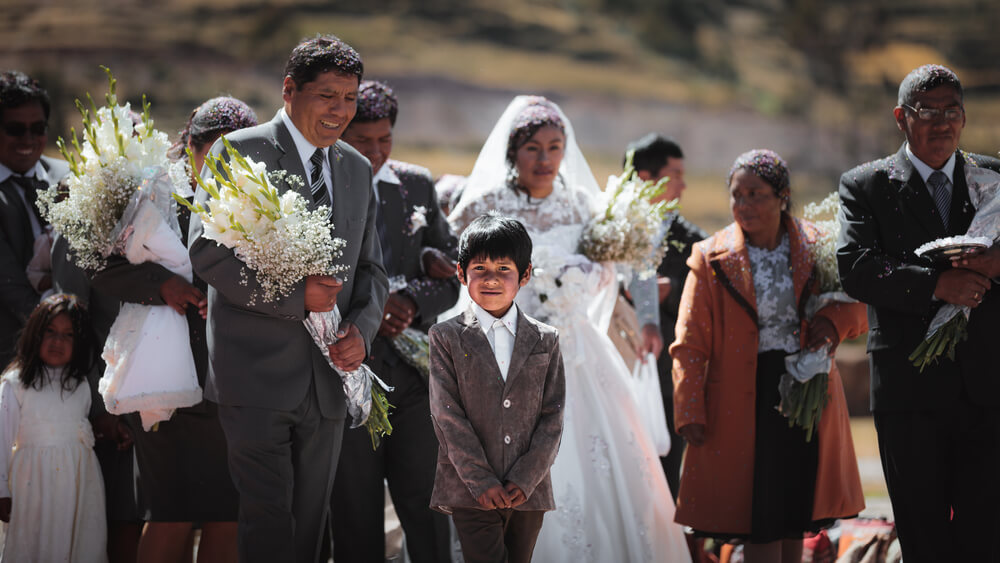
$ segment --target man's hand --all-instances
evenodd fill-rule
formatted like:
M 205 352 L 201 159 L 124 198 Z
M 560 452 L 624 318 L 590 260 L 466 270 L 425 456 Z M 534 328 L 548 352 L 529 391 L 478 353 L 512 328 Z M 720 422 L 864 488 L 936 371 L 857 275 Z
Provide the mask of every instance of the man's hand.
M 672 289 L 672 283 L 669 277 L 658 277 L 657 279 L 658 301 L 661 303 L 668 297 Z
M 0 499 L 0 520 L 9 524 L 12 507 L 12 497 L 4 497 Z
M 343 282 L 334 276 L 324 275 L 315 275 L 306 277 L 305 298 L 305 310 L 312 312 L 325 312 L 332 311 L 336 304 L 338 295 L 343 286 Z
M 511 508 L 511 499 L 504 487 L 500 485 L 495 485 L 477 497 L 477 502 L 484 508 L 489 510 L 498 509 Z
M 445 254 L 441 251 L 432 247 L 428 247 L 422 250 L 422 257 L 423 268 L 427 275 L 436 279 L 447 279 L 456 275 L 456 262 L 452 260 Z
M 980 273 L 962 268 L 954 268 L 942 272 L 938 278 L 934 294 L 938 299 L 950 304 L 974 308 L 978 306 L 987 290 L 992 286 L 989 279 Z
M 396 336 L 411 325 L 417 313 L 417 307 L 415 302 L 408 296 L 399 292 L 395 292 L 390 294 L 384 309 L 383 319 L 378 332 L 380 336 L 391 338 Z
M 705 425 L 702 424 L 692 423 L 678 429 L 678 433 L 692 446 L 700 446 L 704 444 L 705 438 Z
M 207 305 L 207 300 L 205 296 L 201 291 L 179 275 L 174 275 L 161 284 L 159 292 L 161 297 L 167 306 L 169 306 L 181 315 L 185 315 L 185 309 L 188 305 L 192 305 L 198 308 L 200 313 Z
M 816 316 L 808 323 L 806 337 L 806 345 L 809 350 L 817 350 L 826 344 L 830 344 L 830 356 L 833 356 L 840 342 L 839 335 L 833 323 L 829 318 L 821 316 Z
M 526 502 L 527 498 L 523 491 L 518 486 L 512 482 L 507 482 L 505 489 L 509 496 L 510 500 L 510 508 L 514 508 Z
M 1000 276 L 1000 246 L 994 245 L 988 249 L 981 251 L 977 251 L 964 254 L 952 260 L 953 267 L 968 269 L 979 273 L 988 278 L 995 278 Z
M 343 321 L 336 334 L 338 341 L 334 344 L 328 347 L 331 360 L 338 368 L 349 372 L 357 369 L 365 359 L 365 344 L 358 328 L 351 322 Z
M 642 361 L 645 361 L 648 354 L 652 354 L 657 359 L 663 350 L 663 342 L 662 335 L 658 326 L 654 324 L 650 323 L 644 325 L 641 329 L 641 342 L 640 347 L 636 351 Z

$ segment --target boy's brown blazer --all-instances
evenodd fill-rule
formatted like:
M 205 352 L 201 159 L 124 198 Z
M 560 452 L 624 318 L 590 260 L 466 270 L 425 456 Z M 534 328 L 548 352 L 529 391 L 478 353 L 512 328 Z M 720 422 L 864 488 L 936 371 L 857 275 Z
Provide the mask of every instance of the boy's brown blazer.
M 480 508 L 476 499 L 490 487 L 511 481 L 525 493 L 527 501 L 516 510 L 551 510 L 555 509 L 549 472 L 560 443 L 565 392 L 565 378 L 556 329 L 526 316 L 519 310 L 516 336 L 506 383 L 502 377 L 489 343 L 471 306 L 464 313 L 432 327 L 430 331 L 430 407 L 435 430 L 440 444 L 431 507 L 447 513 L 452 508 Z

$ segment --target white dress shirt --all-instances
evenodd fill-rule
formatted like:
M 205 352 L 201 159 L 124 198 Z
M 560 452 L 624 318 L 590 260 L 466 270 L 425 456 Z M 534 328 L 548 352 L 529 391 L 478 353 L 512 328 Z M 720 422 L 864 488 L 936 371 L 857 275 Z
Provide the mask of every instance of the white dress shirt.
M 296 127 L 282 107 L 280 114 L 283 122 L 290 133 L 301 161 L 306 172 L 306 177 L 302 179 L 307 189 L 310 188 L 313 169 L 313 166 L 310 160 L 318 147 L 309 142 Z M 329 147 L 320 148 L 324 153 L 323 166 L 323 174 L 324 180 L 331 202 L 333 202 L 332 185 L 332 172 L 329 160 Z
M 504 381 L 506 380 L 512 355 L 517 326 L 517 307 L 514 303 L 502 318 L 495 317 L 473 301 L 472 306 L 480 325 L 486 336 L 494 353 L 494 356 Z
M 934 194 L 931 187 L 928 183 L 928 179 L 935 169 L 926 164 L 913 154 L 908 143 L 906 145 L 906 152 L 907 156 L 919 174 L 932 198 L 934 200 Z M 953 152 L 950 157 L 942 167 L 940 171 L 945 174 L 948 181 L 945 186 L 949 194 L 952 194 L 953 177 L 956 161 L 956 156 Z

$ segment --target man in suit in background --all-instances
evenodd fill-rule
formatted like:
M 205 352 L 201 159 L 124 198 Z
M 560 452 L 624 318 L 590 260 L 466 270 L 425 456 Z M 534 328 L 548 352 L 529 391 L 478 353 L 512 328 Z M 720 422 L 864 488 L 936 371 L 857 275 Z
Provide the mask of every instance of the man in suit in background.
M 672 495 L 676 501 L 681 463 L 685 446 L 683 438 L 675 432 L 673 416 L 673 400 L 672 363 L 669 354 L 664 352 L 674 342 L 674 333 L 683 286 L 689 269 L 686 263 L 693 244 L 706 238 L 708 234 L 675 211 L 670 211 L 664 219 L 662 231 L 667 241 L 666 251 L 657 271 L 657 277 L 648 280 L 633 279 L 630 289 L 640 326 L 643 354 L 650 353 L 656 355 L 662 396 L 671 443 L 671 450 L 661 461 Z M 679 144 L 660 134 L 651 133 L 628 145 L 628 150 L 634 151 L 633 164 L 640 179 L 657 182 L 666 177 L 663 194 L 657 197 L 653 202 L 680 200 L 686 187 L 684 179 L 684 156 Z
M 995 245 L 986 252 L 951 263 L 937 263 L 915 256 L 914 249 L 929 241 L 965 233 L 975 212 L 969 196 L 966 171 L 975 166 L 1000 171 L 999 159 L 958 151 L 960 135 L 966 120 L 961 83 L 953 71 L 939 65 L 926 65 L 913 70 L 900 84 L 894 119 L 907 140 L 896 154 L 865 164 L 845 173 L 840 179 L 841 233 L 838 243 L 839 272 L 846 292 L 868 305 L 872 406 L 882 462 L 904 558 L 908 563 L 951 561 L 1000 561 L 1000 545 L 990 539 L 1000 524 L 997 508 L 1000 492 L 996 471 L 1000 457 L 1000 370 L 994 351 L 1000 320 L 1000 298 L 989 279 L 1000 274 L 1000 249 Z M 958 345 L 954 361 L 943 356 L 920 372 L 907 358 L 923 339 L 934 313 L 945 303 L 972 307 L 967 340 Z
M 239 553 L 241 561 L 317 561 L 329 511 L 329 503 L 347 408 L 341 382 L 302 324 L 309 312 L 325 312 L 338 306 L 343 316 L 337 343 L 329 348 L 332 361 L 343 370 L 355 370 L 367 356 L 379 327 L 388 287 L 375 227 L 376 201 L 371 191 L 371 166 L 358 152 L 338 139 L 354 115 L 363 66 L 357 51 L 329 34 L 303 41 L 292 52 L 286 66 L 282 92 L 285 104 L 271 122 L 225 135 L 240 153 L 266 165 L 269 170 L 284 170 L 305 180 L 299 191 L 313 209 L 330 205 L 334 234 L 347 242 L 338 261 L 349 268 L 343 280 L 328 276 L 311 276 L 299 282 L 289 295 L 271 302 L 262 301 L 254 275 L 229 249 L 201 236 L 204 227 L 197 216 L 191 218 L 190 253 L 195 272 L 208 283 L 208 346 L 210 363 L 205 392 L 206 398 L 219 404 L 219 416 L 227 441 L 231 474 L 239 495 Z M 225 149 L 219 140 L 210 151 L 217 156 Z M 196 198 L 202 204 L 208 195 L 199 189 Z
M 409 557 L 412 562 L 450 562 L 449 524 L 446 516 L 430 509 L 438 446 L 430 416 L 427 376 L 406 362 L 394 349 L 391 340 L 405 329 L 412 328 L 425 332 L 435 321 L 438 314 L 454 305 L 458 296 L 458 281 L 454 274 L 457 243 L 439 207 L 431 175 L 425 168 L 389 159 L 392 147 L 392 132 L 398 112 L 398 100 L 387 84 L 365 80 L 359 89 L 358 111 L 341 138 L 370 160 L 373 170 L 373 189 L 379 201 L 379 230 L 384 265 L 392 283 L 383 318 L 367 364 L 395 390 L 388 394 L 393 434 L 385 437 L 375 452 L 364 428 L 346 429 L 331 503 L 334 555 L 336 561 L 383 563 L 384 559 L 384 480 L 387 484 L 404 533 Z M 430 263 L 442 259 L 449 261 L 446 279 L 430 276 Z
M 17 337 L 27 318 L 39 301 L 39 293 L 29 280 L 25 270 L 34 255 L 34 241 L 45 231 L 46 223 L 39 213 L 36 202 L 38 190 L 43 190 L 62 179 L 69 171 L 67 163 L 41 155 L 46 147 L 50 104 L 48 94 L 37 82 L 19 71 L 5 71 L 0 74 L 0 366 L 5 367 L 12 358 Z M 50 276 L 39 284 L 42 291 L 52 286 Z

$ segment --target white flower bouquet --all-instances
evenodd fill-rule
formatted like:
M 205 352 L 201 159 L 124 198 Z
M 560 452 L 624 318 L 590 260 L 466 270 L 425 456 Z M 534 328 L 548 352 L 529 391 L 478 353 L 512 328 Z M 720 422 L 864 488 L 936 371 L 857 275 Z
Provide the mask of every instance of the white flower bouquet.
M 678 207 L 676 201 L 651 203 L 651 199 L 663 193 L 666 177 L 656 182 L 640 180 L 632 163 L 634 151 L 628 151 L 625 168 L 621 176 L 611 176 L 604 193 L 607 200 L 603 211 L 590 221 L 583 231 L 580 244 L 582 253 L 594 262 L 614 262 L 630 267 L 643 279 L 653 276 L 666 251 L 666 241 L 661 235 L 662 222 L 667 211 Z
M 191 204 L 178 194 L 174 194 L 175 199 L 199 215 L 204 225 L 203 236 L 233 250 L 236 257 L 255 273 L 262 293 L 259 297 L 265 301 L 273 301 L 289 294 L 296 285 L 310 275 L 331 275 L 344 272 L 347 267 L 333 263 L 347 243 L 342 238 L 333 238 L 325 206 L 309 212 L 305 198 L 296 191 L 302 184 L 302 179 L 282 171 L 269 172 L 264 164 L 243 156 L 223 137 L 226 152 L 220 157 L 209 155 L 205 161 L 212 177 L 198 179 L 199 185 L 210 196 L 205 205 Z M 333 311 L 322 313 L 311 312 L 303 322 L 330 365 L 340 375 L 354 427 L 365 425 L 376 448 L 382 435 L 391 434 L 392 428 L 387 418 L 389 405 L 383 390 L 390 390 L 366 365 L 347 373 L 333 364 L 327 348 L 337 341 L 336 333 L 341 321 L 340 310 L 335 307 Z M 279 194 L 276 183 L 284 183 L 290 188 Z
M 806 432 L 806 440 L 811 441 L 812 436 L 819 423 L 824 408 L 828 401 L 828 382 L 832 359 L 830 353 L 834 343 L 828 343 L 816 350 L 802 350 L 785 358 L 786 370 L 779 383 L 780 400 L 779 411 L 789 419 L 789 426 L 801 426 Z M 839 196 L 835 191 L 819 203 L 809 203 L 804 210 L 804 217 L 815 224 L 819 233 L 815 242 L 808 247 L 814 262 L 815 279 L 821 294 L 810 296 L 805 307 L 806 318 L 811 320 L 819 310 L 831 304 L 857 302 L 844 292 L 840 281 L 836 257 L 836 243 L 840 229 L 836 216 L 839 206 Z
M 970 199 L 976 211 L 965 236 L 951 237 L 930 242 L 915 250 L 918 256 L 933 256 L 936 252 L 947 257 L 947 253 L 940 251 L 949 247 L 976 246 L 987 247 L 995 241 L 1000 228 L 1000 174 L 967 161 L 965 167 L 965 173 Z M 954 361 L 957 344 L 967 338 L 967 324 L 972 311 L 969 307 L 950 304 L 944 304 L 936 313 L 929 326 L 924 339 L 908 358 L 921 372 L 929 364 L 935 362 L 943 353 Z
M 86 269 L 103 270 L 111 254 L 121 255 L 134 265 L 152 260 L 191 282 L 193 272 L 178 227 L 175 207 L 170 195 L 175 188 L 169 177 L 168 136 L 154 129 L 145 98 L 141 123 L 135 125 L 129 104 L 119 105 L 115 93 L 116 81 L 108 68 L 102 67 L 110 79 L 106 106 L 98 109 L 88 93 L 89 109 L 76 100 L 83 119 L 83 144 L 73 130 L 71 147 L 60 138 L 58 144 L 71 169 L 67 195 L 54 186 L 38 197 L 48 221 L 67 239 L 74 261 Z M 108 411 L 115 414 L 138 411 L 145 430 L 170 417 L 176 408 L 191 406 L 203 400 L 190 345 L 187 320 L 166 305 L 158 306 L 123 303 L 109 334 L 102 355 L 107 367 L 98 385 Z

